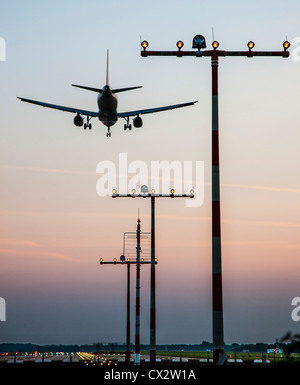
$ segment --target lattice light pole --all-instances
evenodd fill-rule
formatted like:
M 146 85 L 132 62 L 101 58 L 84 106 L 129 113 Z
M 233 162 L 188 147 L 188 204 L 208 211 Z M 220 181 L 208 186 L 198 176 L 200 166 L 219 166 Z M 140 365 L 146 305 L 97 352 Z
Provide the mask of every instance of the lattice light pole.
M 112 192 L 112 198 L 122 197 L 126 197 L 135 198 L 139 197 L 146 198 L 151 198 L 151 258 L 150 293 L 150 364 L 155 366 L 156 362 L 156 296 L 155 273 L 155 259 L 156 261 L 155 252 L 155 198 L 188 198 L 194 198 L 194 190 L 190 190 L 190 194 L 175 194 L 175 190 L 171 189 L 169 194 L 162 194 L 156 193 L 153 188 L 150 193 L 145 185 L 141 187 L 141 192 L 137 193 L 135 189 L 133 189 L 131 194 L 119 194 L 115 188 Z
M 253 41 L 248 41 L 248 50 L 244 51 L 231 51 L 219 50 L 219 41 L 213 41 L 212 46 L 213 49 L 205 50 L 206 44 L 204 36 L 200 35 L 196 35 L 193 39 L 193 44 L 192 48 L 197 49 L 192 51 L 182 51 L 184 44 L 181 40 L 177 42 L 178 51 L 148 51 L 148 42 L 144 40 L 141 44 L 143 49 L 141 52 L 141 57 L 156 56 L 174 56 L 178 57 L 193 56 L 198 58 L 207 57 L 211 57 L 212 77 L 212 296 L 213 318 L 213 360 L 215 364 L 219 361 L 219 356 L 224 354 L 223 310 L 222 279 L 221 250 L 221 225 L 220 202 L 220 186 L 219 163 L 219 128 L 218 105 L 218 73 L 219 57 L 246 57 L 251 58 L 260 56 L 288 58 L 289 54 L 288 49 L 290 44 L 287 40 L 283 44 L 283 51 L 252 51 L 255 45 Z
M 139 319 L 140 315 L 140 266 L 144 264 L 149 264 L 152 262 L 144 260 L 144 258 L 140 258 L 141 246 L 141 237 L 145 234 L 150 234 L 141 232 L 140 227 L 140 220 L 138 219 L 137 231 L 134 233 L 124 233 L 124 239 L 123 254 L 118 262 L 116 257 L 111 261 L 104 261 L 103 258 L 100 258 L 100 265 L 127 265 L 127 312 L 126 335 L 126 348 L 125 361 L 128 366 L 130 363 L 130 355 L 131 357 L 130 349 L 130 265 L 135 264 L 137 268 L 136 281 L 136 322 L 135 345 L 135 364 L 139 364 L 139 356 L 140 344 L 139 333 L 140 323 Z M 125 236 L 127 234 L 135 234 L 137 239 L 136 254 L 136 258 L 125 258 L 126 253 Z M 157 264 L 157 259 L 155 259 L 155 264 Z

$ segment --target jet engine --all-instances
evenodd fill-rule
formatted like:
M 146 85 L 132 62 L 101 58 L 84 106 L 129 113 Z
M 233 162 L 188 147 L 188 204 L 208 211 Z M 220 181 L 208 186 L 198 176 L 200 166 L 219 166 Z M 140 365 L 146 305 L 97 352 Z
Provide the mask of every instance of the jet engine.
M 142 118 L 138 116 L 137 117 L 133 119 L 133 123 L 134 127 L 138 128 L 142 127 L 143 123 Z
M 77 114 L 74 118 L 74 125 L 78 127 L 81 127 L 83 124 L 83 118 L 79 115 Z

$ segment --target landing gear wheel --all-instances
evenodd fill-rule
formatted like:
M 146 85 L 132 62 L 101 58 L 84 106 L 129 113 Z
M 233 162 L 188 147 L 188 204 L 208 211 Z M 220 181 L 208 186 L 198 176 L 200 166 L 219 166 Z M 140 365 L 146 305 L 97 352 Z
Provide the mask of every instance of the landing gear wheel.
M 87 127 L 90 131 L 92 128 L 92 124 L 90 123 L 84 123 L 84 128 L 86 131 Z
M 132 125 L 130 123 L 128 127 L 131 132 L 132 129 Z
M 127 128 L 127 125 L 125 123 L 124 125 L 124 129 L 126 132 Z

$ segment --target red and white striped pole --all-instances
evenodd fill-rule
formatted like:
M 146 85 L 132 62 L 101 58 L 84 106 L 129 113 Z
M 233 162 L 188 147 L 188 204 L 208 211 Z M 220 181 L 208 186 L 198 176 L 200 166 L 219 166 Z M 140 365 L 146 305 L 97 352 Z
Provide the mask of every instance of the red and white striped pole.
M 212 54 L 211 58 L 212 74 L 212 291 L 213 313 L 213 361 L 215 365 L 219 359 L 219 355 L 224 353 L 223 319 L 222 279 L 221 250 L 221 231 L 220 198 L 220 186 L 219 163 L 219 140 L 218 107 L 218 54 Z
M 151 269 L 150 286 L 151 284 L 150 293 L 150 364 L 155 366 L 156 360 L 156 305 L 155 282 L 155 196 L 151 196 Z
M 127 267 L 127 317 L 126 336 L 127 345 L 126 352 L 126 359 L 125 361 L 127 365 L 129 365 L 131 360 L 130 345 L 130 264 L 128 260 Z
M 140 365 L 140 249 L 141 251 L 140 244 L 140 236 L 141 232 L 140 223 L 140 219 L 138 218 L 137 224 L 137 228 L 136 235 L 137 239 L 136 256 L 137 254 L 136 261 L 136 314 L 135 335 L 135 365 Z

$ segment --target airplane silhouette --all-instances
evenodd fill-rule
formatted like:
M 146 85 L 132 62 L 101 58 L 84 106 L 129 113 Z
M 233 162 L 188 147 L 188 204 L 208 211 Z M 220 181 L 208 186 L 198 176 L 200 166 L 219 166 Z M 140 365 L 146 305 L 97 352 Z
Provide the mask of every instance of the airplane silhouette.
M 108 129 L 107 136 L 111 136 L 110 129 L 118 120 L 118 118 L 123 118 L 127 121 L 124 126 L 124 130 L 131 130 L 132 126 L 129 122 L 130 117 L 136 116 L 134 117 L 133 122 L 134 127 L 139 128 L 144 124 L 140 115 L 175 109 L 178 108 L 194 105 L 197 101 L 190 102 L 160 107 L 144 109 L 119 113 L 117 110 L 118 104 L 118 100 L 116 94 L 122 92 L 143 87 L 141 86 L 113 89 L 109 85 L 109 51 L 107 50 L 106 82 L 106 83 L 106 84 L 102 89 L 72 84 L 72 86 L 99 93 L 98 94 L 97 101 L 98 107 L 98 111 L 96 112 L 84 110 L 76 108 L 52 104 L 21 97 L 16 97 L 21 100 L 21 101 L 59 110 L 75 113 L 74 124 L 79 127 L 84 125 L 84 129 L 91 129 L 92 127 L 90 122 L 91 118 L 97 117 Z M 86 116 L 86 122 L 85 124 L 83 116 Z

